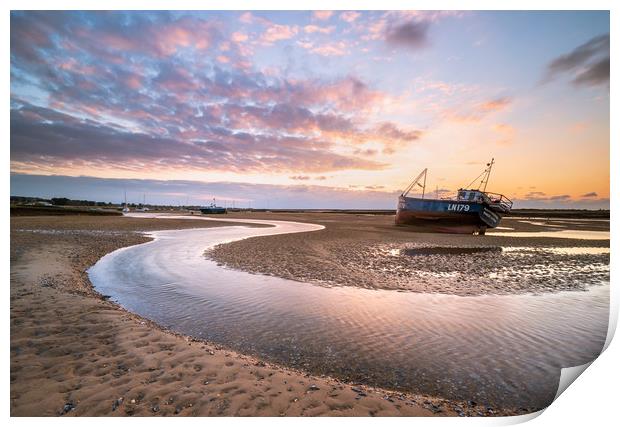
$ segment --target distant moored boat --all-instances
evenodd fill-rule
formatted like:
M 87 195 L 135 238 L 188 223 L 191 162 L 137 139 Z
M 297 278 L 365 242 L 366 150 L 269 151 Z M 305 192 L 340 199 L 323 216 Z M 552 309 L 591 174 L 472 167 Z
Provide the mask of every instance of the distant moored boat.
M 222 207 L 216 205 L 215 200 L 216 199 L 213 199 L 213 203 L 206 207 L 200 208 L 201 213 L 206 214 L 225 214 L 226 212 L 226 208 Z
M 483 173 L 472 182 L 468 187 L 482 177 L 478 188 L 459 189 L 455 197 L 441 198 L 425 198 L 427 168 L 422 171 L 399 197 L 395 223 L 399 225 L 406 225 L 419 227 L 431 231 L 451 233 L 478 234 L 485 234 L 487 228 L 494 228 L 498 226 L 503 215 L 510 212 L 513 202 L 504 195 L 485 191 L 487 186 L 494 160 L 493 158 Z M 422 197 L 407 197 L 408 193 L 416 186 L 422 188 Z

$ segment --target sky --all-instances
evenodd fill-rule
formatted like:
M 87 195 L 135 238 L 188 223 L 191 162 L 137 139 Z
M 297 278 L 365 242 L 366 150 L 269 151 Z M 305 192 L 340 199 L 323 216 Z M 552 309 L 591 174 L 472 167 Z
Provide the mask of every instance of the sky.
M 15 11 L 11 13 L 11 195 L 57 197 L 120 202 L 126 190 L 129 201 L 165 204 L 207 204 L 214 198 L 221 203 L 260 208 L 395 208 L 397 196 L 422 169 L 428 168 L 427 192 L 444 197 L 469 184 L 493 157 L 496 161 L 487 190 L 508 195 L 519 208 L 609 208 L 609 12 L 518 11 L 514 12 L 455 11 L 339 11 L 59 12 Z

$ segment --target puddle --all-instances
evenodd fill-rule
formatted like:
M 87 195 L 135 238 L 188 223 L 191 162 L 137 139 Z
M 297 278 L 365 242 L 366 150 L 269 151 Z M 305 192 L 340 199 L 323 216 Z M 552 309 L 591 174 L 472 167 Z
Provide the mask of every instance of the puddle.
M 555 228 L 565 228 L 568 226 L 556 224 L 552 224 L 548 222 L 543 222 L 531 221 L 521 220 L 517 222 L 530 224 L 532 225 L 548 227 Z
M 610 247 L 505 247 L 502 251 L 506 253 L 531 252 L 535 253 L 540 252 L 547 252 L 560 255 L 602 255 L 610 253 Z
M 574 239 L 597 240 L 610 240 L 610 231 L 597 231 L 575 230 L 559 230 L 557 231 L 524 232 L 487 232 L 486 235 L 491 236 L 520 237 L 546 237 L 557 238 Z
M 502 247 L 416 247 L 418 248 L 401 249 L 401 254 L 410 256 L 439 255 L 465 255 L 481 253 L 496 252 L 502 252 Z

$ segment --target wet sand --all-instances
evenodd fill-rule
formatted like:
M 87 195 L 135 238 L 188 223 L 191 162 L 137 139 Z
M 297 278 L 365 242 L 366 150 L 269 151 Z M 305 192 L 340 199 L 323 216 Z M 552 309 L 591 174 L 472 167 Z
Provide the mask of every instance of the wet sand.
M 119 248 L 149 241 L 138 231 L 185 228 L 199 228 L 231 225 L 224 223 L 187 220 L 154 220 L 110 217 L 29 217 L 11 218 L 11 368 L 11 416 L 104 415 L 108 416 L 149 415 L 308 415 L 382 416 L 479 415 L 511 414 L 515 412 L 494 410 L 469 402 L 450 402 L 442 399 L 344 383 L 328 377 L 315 376 L 262 361 L 207 342 L 195 340 L 163 329 L 154 323 L 123 310 L 93 290 L 84 271 L 105 254 Z
M 551 219 L 505 218 L 501 224 L 502 229 L 492 231 L 502 234 L 480 236 L 421 233 L 393 225 L 393 217 L 386 215 L 323 214 L 319 213 L 293 214 L 239 213 L 228 217 L 282 219 L 315 223 L 327 226 L 324 230 L 296 235 L 283 235 L 252 238 L 218 246 L 207 252 L 207 256 L 230 268 L 328 286 L 347 286 L 469 296 L 477 295 L 538 293 L 579 290 L 609 281 L 609 253 L 583 250 L 571 254 L 559 253 L 558 248 L 609 248 L 609 239 L 600 239 L 600 234 L 609 231 L 609 221 L 589 221 L 585 219 Z M 557 232 L 568 228 L 582 232 L 595 231 L 596 239 L 549 237 L 544 232 Z M 520 237 L 523 232 L 541 233 L 541 237 Z

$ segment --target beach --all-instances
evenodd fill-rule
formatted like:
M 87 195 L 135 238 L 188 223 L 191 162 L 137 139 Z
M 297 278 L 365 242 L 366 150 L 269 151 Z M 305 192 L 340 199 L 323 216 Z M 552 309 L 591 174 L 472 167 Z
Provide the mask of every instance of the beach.
M 221 221 L 111 217 L 100 218 L 67 216 L 59 218 L 41 217 L 11 218 L 11 415 L 272 415 L 419 416 L 442 415 L 509 415 L 528 412 L 531 408 L 493 407 L 471 400 L 456 400 L 369 385 L 279 364 L 221 344 L 180 334 L 125 310 L 94 290 L 85 271 L 106 254 L 120 248 L 150 241 L 141 231 L 231 226 Z M 533 281 L 505 280 L 506 288 L 493 285 L 492 280 L 473 286 L 457 282 L 430 280 L 394 280 L 389 270 L 411 262 L 401 251 L 411 251 L 418 265 L 420 257 L 434 257 L 432 263 L 438 271 L 447 258 L 494 255 L 494 251 L 474 252 L 476 247 L 524 247 L 523 238 L 504 236 L 462 236 L 413 233 L 390 225 L 390 216 L 321 214 L 261 214 L 226 215 L 248 220 L 265 219 L 306 222 L 325 226 L 324 230 L 305 233 L 255 237 L 217 246 L 205 253 L 205 259 L 213 259 L 222 266 L 325 286 L 461 295 L 544 293 L 552 294 L 563 290 L 580 291 L 587 285 L 557 280 L 541 287 Z M 557 261 L 547 248 L 609 248 L 609 240 L 589 240 L 552 237 L 527 238 L 527 247 L 539 248 L 549 264 Z M 556 230 L 562 223 L 506 219 L 500 232 L 543 232 Z M 571 224 L 571 229 L 599 232 L 608 230 L 608 221 Z M 605 265 L 605 252 L 574 255 L 595 263 Z M 584 277 L 606 278 L 603 270 L 584 272 Z
M 103 416 L 192 415 L 315 416 L 319 415 L 376 416 L 404 415 L 409 416 L 456 415 L 455 404 L 441 399 L 347 384 L 331 378 L 314 376 L 259 360 L 211 343 L 198 341 L 162 328 L 150 321 L 128 312 L 98 294 L 92 288 L 84 271 L 105 254 L 119 248 L 149 241 L 134 231 L 160 229 L 225 226 L 230 224 L 187 220 L 151 220 L 116 217 L 99 218 L 66 216 L 11 218 L 11 416 Z M 474 412 L 482 408 L 464 407 L 461 411 Z

